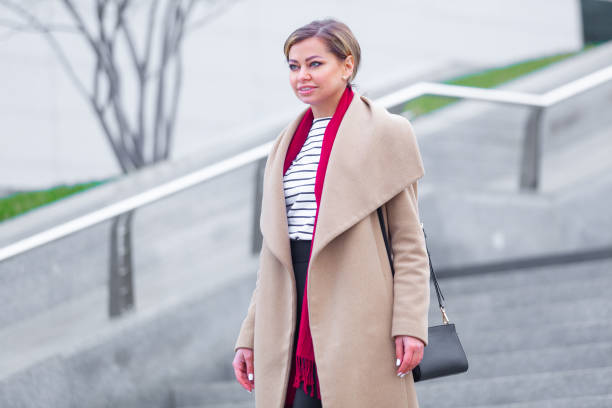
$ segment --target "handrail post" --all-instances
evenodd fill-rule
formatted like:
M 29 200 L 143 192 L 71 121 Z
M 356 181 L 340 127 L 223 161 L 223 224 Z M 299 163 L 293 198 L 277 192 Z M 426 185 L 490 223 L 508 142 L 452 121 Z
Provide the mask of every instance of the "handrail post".
M 110 250 L 109 291 L 109 296 L 108 311 L 111 318 L 117 317 L 134 308 L 134 295 L 133 272 L 131 252 L 131 222 L 135 209 L 126 213 L 120 214 L 113 219 L 111 225 Z
M 540 182 L 540 168 L 542 144 L 542 119 L 544 107 L 532 107 L 526 125 L 525 134 L 523 140 L 520 175 L 520 190 L 524 192 L 534 192 L 538 189 Z
M 256 164 L 255 178 L 254 183 L 255 187 L 254 204 L 253 216 L 252 233 L 252 253 L 256 254 L 260 252 L 262 245 L 262 237 L 260 229 L 260 218 L 262 206 L 263 188 L 263 180 L 267 158 L 265 157 L 258 160 Z

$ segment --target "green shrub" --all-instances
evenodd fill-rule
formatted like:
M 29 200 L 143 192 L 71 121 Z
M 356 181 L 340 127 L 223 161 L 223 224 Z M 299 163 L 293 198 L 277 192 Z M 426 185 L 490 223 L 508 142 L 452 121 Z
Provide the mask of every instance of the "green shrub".
M 60 185 L 47 190 L 18 192 L 2 198 L 0 198 L 0 222 L 5 220 L 25 213 L 30 210 L 56 201 L 79 192 L 93 188 L 110 180 L 96 181 L 85 183 L 70 185 Z

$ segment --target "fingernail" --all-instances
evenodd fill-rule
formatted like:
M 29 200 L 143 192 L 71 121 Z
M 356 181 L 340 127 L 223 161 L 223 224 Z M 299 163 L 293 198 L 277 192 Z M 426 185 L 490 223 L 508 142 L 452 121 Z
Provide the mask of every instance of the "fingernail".
M 400 372 L 401 373 L 397 373 L 398 378 L 400 376 L 401 376 L 402 373 Z
M 399 366 L 401 362 L 399 358 L 396 360 L 396 366 Z
M 402 378 L 408 373 L 404 373 L 399 377 Z
M 250 393 L 252 393 L 252 391 L 250 390 L 247 391 Z
M 249 373 L 248 376 L 248 378 L 251 382 L 253 379 L 253 373 Z

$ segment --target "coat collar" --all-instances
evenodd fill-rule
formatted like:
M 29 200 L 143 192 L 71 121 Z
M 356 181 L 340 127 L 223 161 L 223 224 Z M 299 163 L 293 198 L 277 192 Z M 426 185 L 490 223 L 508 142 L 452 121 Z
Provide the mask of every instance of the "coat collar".
M 317 256 L 333 239 L 358 222 L 425 174 L 416 139 L 411 125 L 405 118 L 390 113 L 364 96 L 355 93 L 339 127 L 331 152 L 325 177 L 310 262 L 312 264 Z M 293 135 L 307 109 L 304 109 L 279 135 L 269 154 L 265 172 L 260 227 L 266 245 L 288 270 L 292 271 L 292 263 L 283 186 L 283 167 L 286 154 Z

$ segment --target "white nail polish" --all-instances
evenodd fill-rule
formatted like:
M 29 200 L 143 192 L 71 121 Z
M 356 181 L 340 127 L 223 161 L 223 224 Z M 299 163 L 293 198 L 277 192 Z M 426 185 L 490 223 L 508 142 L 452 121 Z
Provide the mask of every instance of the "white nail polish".
M 401 373 L 397 373 L 398 378 L 400 376 L 401 376 L 402 373 L 400 372 Z
M 408 373 L 404 373 L 399 377 L 402 378 Z
M 396 366 L 399 366 L 401 362 L 402 361 L 398 358 L 396 361 Z
M 252 381 L 254 377 L 253 378 L 253 373 L 249 373 L 248 375 L 248 379 L 251 381 Z

